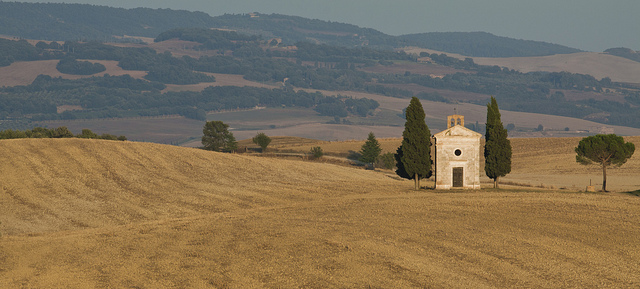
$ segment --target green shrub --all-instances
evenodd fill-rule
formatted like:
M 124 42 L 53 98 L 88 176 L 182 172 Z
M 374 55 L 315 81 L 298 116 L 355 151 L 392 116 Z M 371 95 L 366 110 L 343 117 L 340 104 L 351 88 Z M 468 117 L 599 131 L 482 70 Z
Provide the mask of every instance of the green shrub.
M 318 146 L 311 148 L 310 152 L 313 158 L 321 158 L 324 154 L 322 148 Z
M 261 148 L 261 152 L 265 152 L 267 148 L 271 141 L 271 138 L 266 135 L 265 133 L 261 132 L 260 132 L 252 139 L 253 143 L 259 145 Z
M 378 159 L 376 163 L 376 167 L 381 168 L 387 169 L 391 170 L 395 168 L 395 161 L 394 154 L 391 152 L 387 152 L 389 153 L 382 154 Z

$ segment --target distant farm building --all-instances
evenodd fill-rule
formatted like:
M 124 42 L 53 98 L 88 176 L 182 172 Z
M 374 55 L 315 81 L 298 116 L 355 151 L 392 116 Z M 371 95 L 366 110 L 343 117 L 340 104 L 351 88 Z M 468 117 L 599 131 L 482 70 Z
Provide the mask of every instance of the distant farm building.
M 480 173 L 480 139 L 482 135 L 464 127 L 464 116 L 460 115 L 450 115 L 447 121 L 447 129 L 434 135 L 435 143 L 435 171 L 436 189 L 449 189 L 453 188 L 468 189 L 480 189 L 480 183 L 479 177 Z

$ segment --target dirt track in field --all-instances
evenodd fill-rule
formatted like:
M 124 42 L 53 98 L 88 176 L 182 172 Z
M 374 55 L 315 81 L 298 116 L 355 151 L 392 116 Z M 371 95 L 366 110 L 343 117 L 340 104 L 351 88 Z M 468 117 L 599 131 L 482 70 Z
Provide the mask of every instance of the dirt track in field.
M 1 140 L 0 157 L 12 161 L 0 164 L 3 175 L 0 196 L 3 209 L 0 213 L 0 287 L 77 288 L 93 287 L 262 288 L 309 287 L 313 288 L 374 287 L 390 288 L 579 287 L 636 287 L 640 285 L 640 244 L 640 198 L 624 194 L 588 194 L 563 191 L 519 189 L 447 192 L 427 190 L 415 192 L 411 181 L 401 181 L 386 173 L 326 164 L 215 153 L 194 149 L 144 143 L 70 139 Z

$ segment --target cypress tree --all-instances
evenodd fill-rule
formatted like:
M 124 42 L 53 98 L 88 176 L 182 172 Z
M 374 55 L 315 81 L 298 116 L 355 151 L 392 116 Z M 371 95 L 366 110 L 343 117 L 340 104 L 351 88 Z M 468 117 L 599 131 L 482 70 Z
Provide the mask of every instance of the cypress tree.
M 491 98 L 491 102 L 487 104 L 487 115 L 485 139 L 485 147 L 484 151 L 485 161 L 485 171 L 487 176 L 494 180 L 494 188 L 499 188 L 498 182 L 499 178 L 508 174 L 511 170 L 511 161 L 512 151 L 510 142 L 507 138 L 507 131 L 503 126 L 497 102 L 493 96 Z
M 406 110 L 406 117 L 405 128 L 403 132 L 403 139 L 401 147 L 401 160 L 405 173 L 414 179 L 416 191 L 420 188 L 420 178 L 428 178 L 432 175 L 430 150 L 431 144 L 431 136 L 430 131 L 425 122 L 425 114 L 421 103 L 418 98 L 412 97 L 409 105 Z
M 396 154 L 395 152 L 394 157 L 394 158 L 396 162 L 396 169 L 395 171 L 397 175 L 403 178 L 408 179 L 413 179 L 413 176 L 408 175 L 408 174 L 405 169 L 402 160 L 403 158 L 402 145 L 397 148 Z

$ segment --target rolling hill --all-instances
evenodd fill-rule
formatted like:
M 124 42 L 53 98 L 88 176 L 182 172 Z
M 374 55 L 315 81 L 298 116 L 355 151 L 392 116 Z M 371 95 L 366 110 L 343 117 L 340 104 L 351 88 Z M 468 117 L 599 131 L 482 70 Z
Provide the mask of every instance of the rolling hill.
M 0 2 L 0 35 L 9 35 L 14 37 L 60 41 L 79 41 L 141 42 L 134 37 L 149 37 L 154 38 L 161 33 L 174 28 L 217 28 L 237 31 L 245 34 L 258 35 L 265 39 L 278 38 L 289 46 L 302 41 L 349 47 L 359 47 L 368 46 L 387 49 L 412 46 L 445 51 L 451 53 L 461 53 L 471 56 L 492 56 L 503 57 L 553 55 L 553 54 L 578 52 L 579 50 L 554 44 L 536 41 L 529 41 L 497 36 L 487 33 L 470 32 L 442 33 L 428 33 L 399 36 L 388 35 L 374 29 L 359 27 L 355 25 L 279 14 L 226 14 L 218 16 L 211 16 L 205 13 L 166 9 L 150 9 L 146 8 L 126 9 L 103 6 L 78 4 L 40 3 Z
M 537 41 L 529 41 L 497 36 L 486 32 L 432 32 L 428 33 L 403 35 L 399 37 L 411 45 L 413 45 L 424 48 L 475 57 L 508 57 L 531 56 L 541 56 L 561 54 L 568 54 L 580 52 L 580 50 L 555 44 Z
M 258 131 L 268 130 L 268 134 L 321 138 L 327 140 L 364 138 L 370 130 L 382 137 L 398 137 L 403 122 L 400 114 L 410 96 L 415 95 L 429 102 L 429 120 L 438 130 L 442 118 L 457 108 L 464 108 L 469 120 L 480 125 L 484 122 L 482 107 L 490 95 L 496 96 L 508 116 L 504 121 L 518 127 L 511 136 L 533 136 L 538 125 L 553 129 L 546 136 L 568 136 L 558 130 L 568 129 L 575 136 L 613 130 L 618 134 L 635 135 L 640 123 L 637 117 L 639 62 L 611 55 L 585 52 L 533 57 L 470 58 L 460 54 L 450 57 L 426 48 L 404 47 L 396 51 L 371 49 L 375 38 L 389 47 L 420 44 L 407 42 L 412 38 L 444 47 L 473 42 L 491 51 L 503 49 L 515 51 L 524 47 L 530 50 L 513 54 L 489 54 L 498 56 L 519 55 L 541 55 L 572 52 L 552 45 L 503 38 L 484 33 L 421 34 L 394 40 L 376 31 L 350 25 L 276 14 L 225 15 L 216 17 L 183 11 L 136 9 L 129 10 L 87 5 L 4 3 L 2 20 L 26 31 L 34 23 L 56 22 L 50 28 L 67 25 L 133 39 L 127 34 L 157 36 L 155 41 L 147 37 L 145 43 L 51 42 L 38 40 L 0 41 L 6 56 L 1 58 L 0 81 L 0 129 L 24 129 L 36 126 L 68 126 L 76 130 L 85 128 L 117 134 L 116 130 L 126 130 L 130 139 L 180 144 L 199 138 L 200 126 L 197 122 L 220 117 L 230 121 L 240 138 L 252 137 Z M 64 74 L 55 69 L 58 59 L 69 57 L 104 65 L 107 70 L 91 76 Z M 356 114 L 356 105 L 347 109 L 321 110 L 317 107 L 336 96 L 346 103 L 346 98 L 374 100 L 381 104 L 362 109 Z M 256 118 L 238 119 L 248 110 L 265 107 L 271 112 L 278 111 L 291 119 Z M 220 29 L 191 28 L 175 29 L 158 33 L 152 31 L 171 28 L 157 23 L 157 18 L 176 19 L 175 25 L 191 27 L 216 27 Z M 293 123 L 303 106 L 309 119 Z M 287 46 L 287 36 L 295 41 L 308 40 L 303 45 Z M 144 27 L 148 32 L 125 31 L 127 26 Z M 257 34 L 264 33 L 264 38 L 244 35 L 235 31 Z M 462 49 L 461 53 L 473 55 L 488 55 Z M 149 117 L 163 120 L 150 125 Z M 65 20 L 75 14 L 85 15 L 76 19 Z M 159 126 L 166 126 L 166 131 L 155 131 Z M 100 21 L 87 21 L 86 15 Z M 13 14 L 25 16 L 13 20 Z M 546 117 L 547 113 L 563 117 Z M 145 119 L 136 124 L 131 120 Z M 121 23 L 109 25 L 121 18 Z M 32 18 L 32 24 L 22 22 Z
M 72 139 L 24 139 L 1 141 L 2 170 L 0 227 L 0 287 L 80 288 L 91 287 L 353 287 L 590 287 L 634 287 L 640 284 L 640 272 L 636 265 L 640 259 L 639 197 L 623 194 L 589 194 L 552 190 L 499 190 L 438 192 L 427 190 L 414 192 L 410 181 L 400 181 L 383 173 L 327 164 L 225 154 L 156 144 Z

